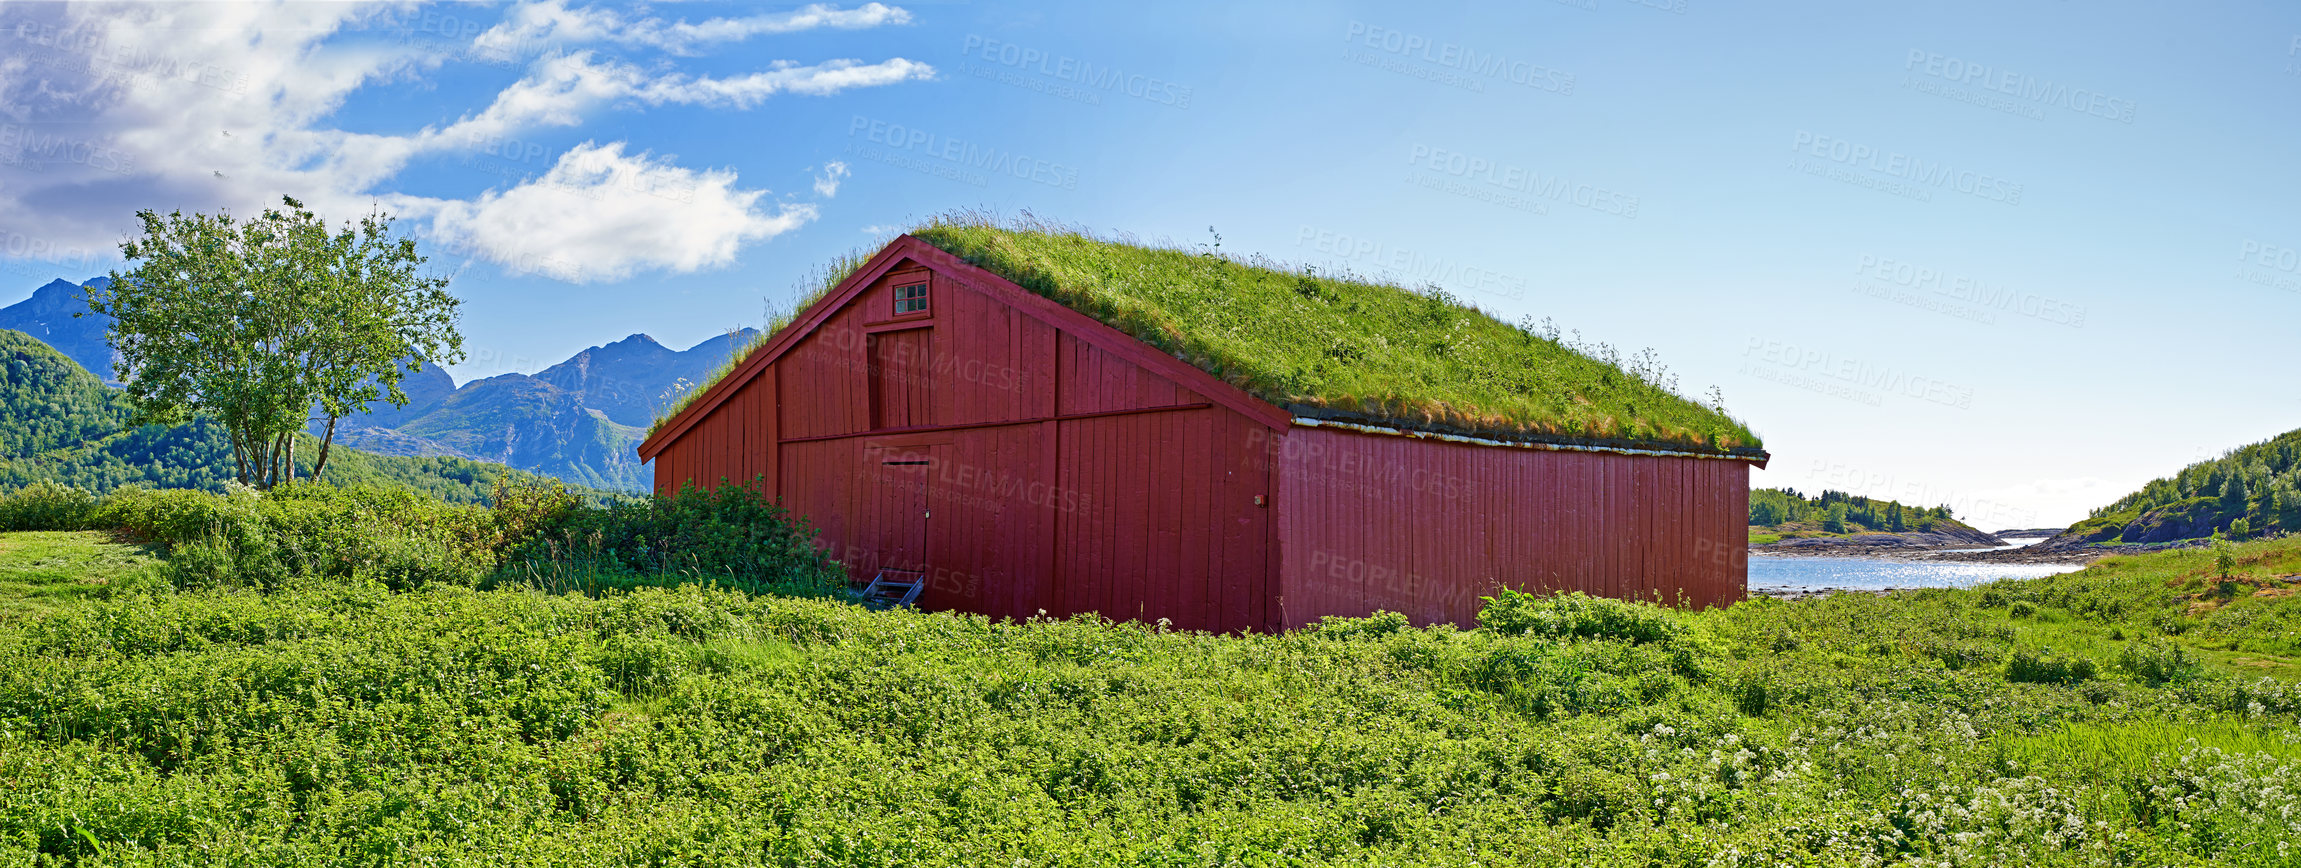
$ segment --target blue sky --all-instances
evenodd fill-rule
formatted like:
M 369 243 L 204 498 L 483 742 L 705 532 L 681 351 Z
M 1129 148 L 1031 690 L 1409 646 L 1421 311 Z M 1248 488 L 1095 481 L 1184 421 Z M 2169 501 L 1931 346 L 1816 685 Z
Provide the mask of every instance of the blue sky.
M 1776 455 L 1753 482 L 1949 503 L 1984 527 L 2058 525 L 2183 464 L 2301 425 L 2301 396 L 2287 376 L 2300 309 L 2301 10 L 2273 4 L 1769 4 L 1755 11 L 1709 0 L 1580 0 L 1481 4 L 684 4 L 6 6 L 0 27 L 0 304 L 52 278 L 99 274 L 136 207 L 251 210 L 287 192 L 343 217 L 384 206 L 456 276 L 470 355 L 458 379 L 544 366 L 636 331 L 680 348 L 762 317 L 820 263 L 953 207 L 1032 214 L 1141 237 L 1221 248 L 1442 287 L 1509 320 L 1547 317 L 1593 341 L 1657 350 L 1691 395 L 1715 385 Z

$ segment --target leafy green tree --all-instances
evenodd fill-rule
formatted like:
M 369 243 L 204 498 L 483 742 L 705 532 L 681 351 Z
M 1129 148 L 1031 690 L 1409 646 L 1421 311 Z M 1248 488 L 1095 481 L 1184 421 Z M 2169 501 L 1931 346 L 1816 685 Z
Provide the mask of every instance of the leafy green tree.
M 1831 533 L 1843 533 L 1847 531 L 1847 508 L 1843 502 L 1836 502 L 1829 505 L 1823 524 L 1824 530 Z
M 425 360 L 450 365 L 463 357 L 456 325 L 458 301 L 445 290 L 447 279 L 417 273 L 424 261 L 412 239 L 392 235 L 390 216 L 377 212 L 335 232 L 297 200 L 283 196 L 284 207 L 244 222 L 222 214 L 137 212 L 143 234 L 119 245 L 133 269 L 112 273 L 110 285 L 90 292 L 91 309 L 115 318 L 110 337 L 139 423 L 181 424 L 197 416 L 213 418 L 226 432 L 240 481 L 264 489 L 296 476 L 295 438 L 316 410 L 326 420 L 310 475 L 324 472 L 337 420 L 380 399 L 402 407 L 408 400 L 398 383 Z
M 2224 513 L 2235 513 L 2242 514 L 2245 510 L 2249 494 L 2242 474 L 2230 474 L 2220 490 L 2220 501 Z

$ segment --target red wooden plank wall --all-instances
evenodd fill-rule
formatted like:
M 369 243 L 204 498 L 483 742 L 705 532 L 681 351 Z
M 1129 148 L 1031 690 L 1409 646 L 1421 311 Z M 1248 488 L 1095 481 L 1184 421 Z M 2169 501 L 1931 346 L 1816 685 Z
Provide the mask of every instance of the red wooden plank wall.
M 1051 615 L 1096 611 L 1114 619 L 1167 620 L 1181 628 L 1219 630 L 1270 629 L 1268 565 L 1270 515 L 1255 499 L 1270 493 L 1268 469 L 1258 465 L 1252 433 L 1265 428 L 1221 407 L 1194 410 L 1097 417 L 1059 422 L 1057 525 Z
M 1279 471 L 1280 586 L 1286 627 L 1300 627 L 1325 614 L 1364 615 L 1377 610 L 1399 611 L 1419 623 L 1474 623 L 1481 598 L 1502 587 L 1541 592 L 1571 591 L 1700 606 L 1723 605 L 1741 598 L 1746 580 L 1747 469 L 1738 462 L 1489 447 L 1315 428 L 1294 428 L 1272 452 Z

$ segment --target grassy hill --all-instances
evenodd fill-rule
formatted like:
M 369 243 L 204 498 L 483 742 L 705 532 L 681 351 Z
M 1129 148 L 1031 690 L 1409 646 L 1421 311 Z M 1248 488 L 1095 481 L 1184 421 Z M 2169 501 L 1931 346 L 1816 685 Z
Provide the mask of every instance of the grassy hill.
M 100 492 L 123 486 L 219 490 L 232 476 L 229 445 L 221 430 L 205 420 L 174 427 L 127 425 L 133 414 L 125 398 L 53 348 L 21 332 L 0 330 L 0 447 L 0 488 L 15 488 L 37 482 L 52 482 Z M 394 482 L 452 502 L 477 502 L 488 496 L 499 478 L 516 482 L 543 481 L 543 477 L 495 464 L 452 458 L 396 457 L 363 453 L 340 445 L 331 450 L 327 480 L 340 483 Z M 307 475 L 318 446 L 316 438 L 299 439 L 298 466 Z
M 2275 532 L 2301 532 L 2301 429 L 2194 464 L 2171 477 L 2153 480 L 2140 490 L 2093 511 L 2088 519 L 2071 527 L 2060 540 L 2079 543 L 2154 544 L 2223 534 L 2240 537 Z
M 2239 546 L 2229 579 L 2202 553 L 2117 558 L 2063 577 L 1882 597 L 1859 595 L 1689 613 L 1608 601 L 1503 597 L 1478 629 L 1412 629 L 1397 617 L 1333 621 L 1291 635 L 1216 636 L 1087 619 L 1014 623 L 686 588 L 591 597 L 453 588 L 393 593 L 371 583 L 287 583 L 270 592 L 137 589 L 148 556 L 84 534 L 0 535 L 0 594 L 43 594 L 43 614 L 0 618 L 0 862 L 15 864 L 287 863 L 618 865 L 2084 865 L 2289 865 L 2301 798 L 2301 687 L 2294 686 L 2301 540 Z

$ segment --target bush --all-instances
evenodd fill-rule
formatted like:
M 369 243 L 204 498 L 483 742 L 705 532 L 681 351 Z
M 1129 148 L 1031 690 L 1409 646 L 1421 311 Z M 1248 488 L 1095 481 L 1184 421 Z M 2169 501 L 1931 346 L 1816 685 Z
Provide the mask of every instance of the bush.
M 167 575 L 178 588 L 250 587 L 271 590 L 293 576 L 373 580 L 399 591 L 435 584 L 473 586 L 495 569 L 501 536 L 499 514 L 479 506 L 449 504 L 403 487 L 344 487 L 298 482 L 261 492 L 235 485 L 221 495 L 191 490 L 118 490 L 93 511 L 89 525 L 117 530 L 168 550 Z
M 2132 642 L 2122 648 L 2117 666 L 2142 684 L 2155 687 L 2186 681 L 2196 676 L 2202 667 L 2182 646 L 2149 642 Z
M 2082 658 L 2068 658 L 2046 655 L 2030 649 L 2018 649 L 2009 657 L 2006 670 L 2006 680 L 2019 683 L 2039 683 L 2073 685 L 2094 679 L 2098 673 L 2093 660 Z
M 1635 643 L 1672 641 L 1684 635 L 1685 629 L 1671 612 L 1656 605 L 1589 596 L 1577 591 L 1545 598 L 1505 588 L 1497 596 L 1481 598 L 1488 604 L 1477 615 L 1480 628 L 1497 634 L 1614 639 Z
M 89 529 L 98 504 L 94 495 L 83 489 L 46 482 L 37 482 L 0 496 L 0 531 L 72 531 Z
M 806 522 L 780 507 L 756 482 L 746 485 L 723 485 L 714 491 L 690 487 L 674 494 L 616 502 L 595 508 L 548 504 L 521 506 L 532 516 L 533 535 L 511 546 L 495 581 L 524 583 L 549 590 L 593 591 L 707 582 L 736 590 L 806 596 L 831 594 L 846 587 L 845 571 L 814 546 L 814 532 Z
M 1378 611 L 1364 618 L 1325 616 L 1310 626 L 1307 632 L 1322 638 L 1347 639 L 1362 637 L 1384 637 L 1409 629 L 1411 625 L 1407 616 L 1401 613 L 1386 611 Z

